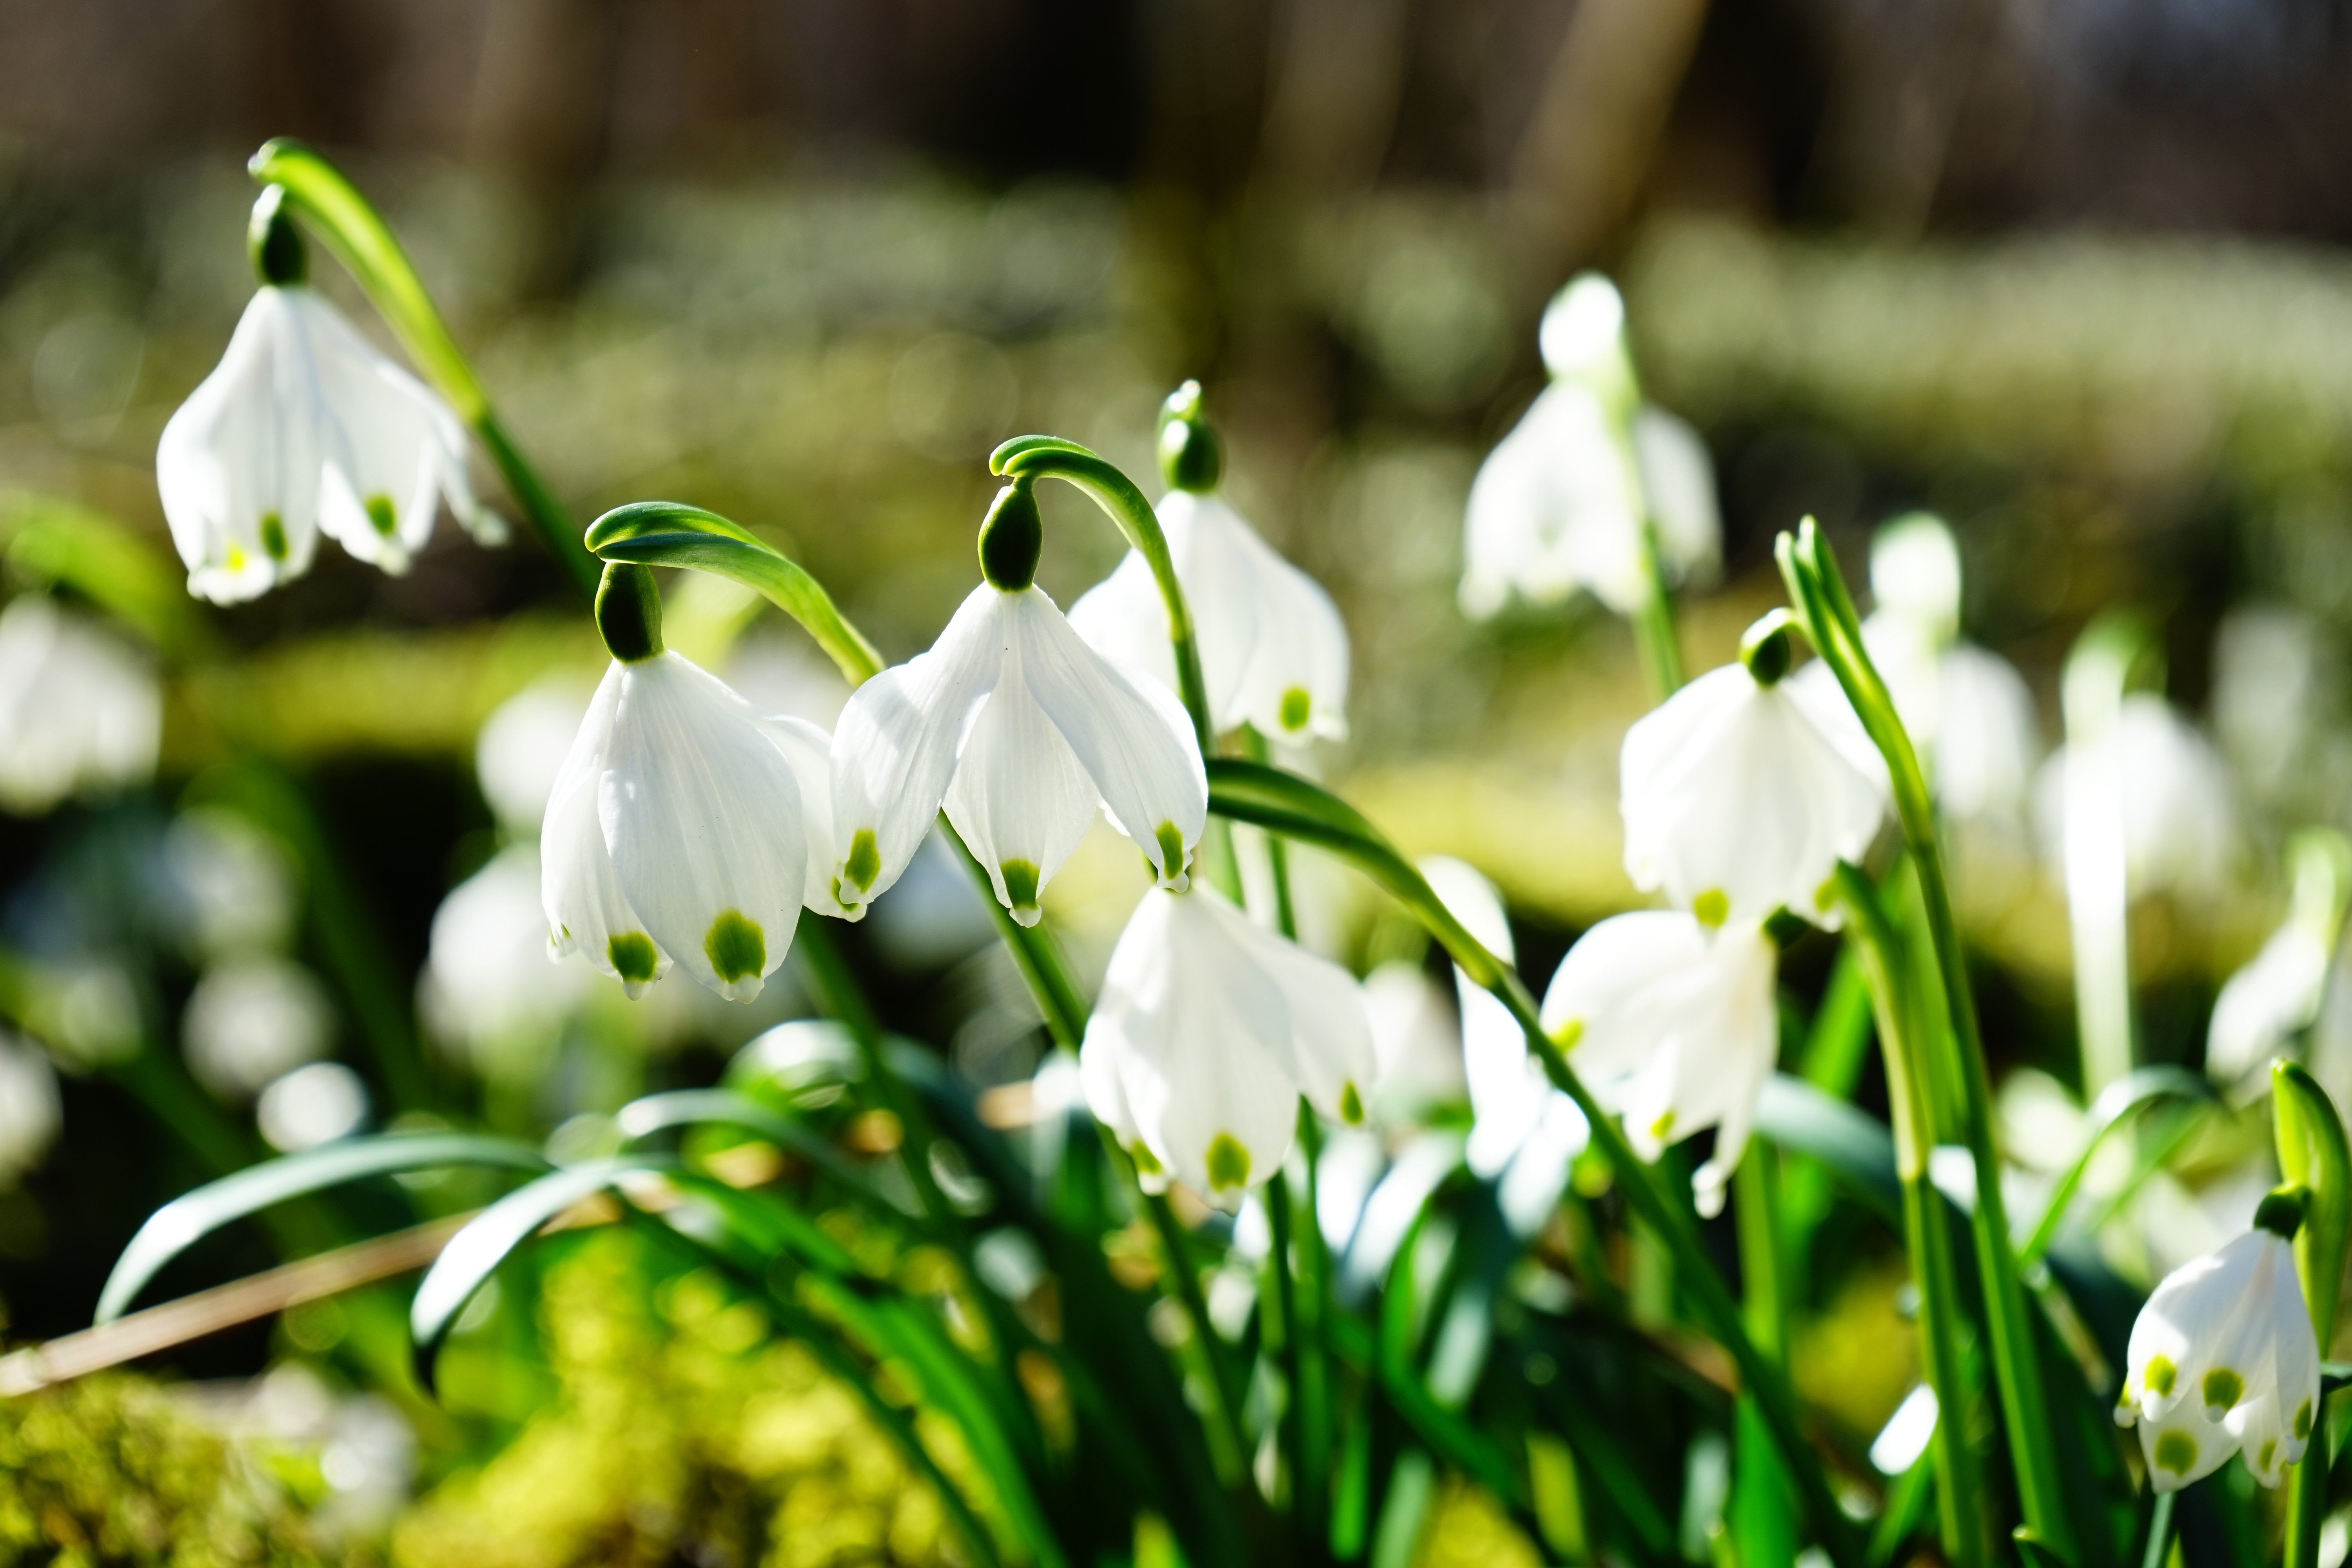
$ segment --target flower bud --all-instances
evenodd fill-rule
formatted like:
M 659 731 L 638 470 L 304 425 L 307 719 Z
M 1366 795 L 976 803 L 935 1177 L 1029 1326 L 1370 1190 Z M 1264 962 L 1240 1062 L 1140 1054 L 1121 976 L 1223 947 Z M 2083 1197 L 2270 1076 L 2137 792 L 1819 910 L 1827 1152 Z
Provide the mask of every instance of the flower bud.
M 1793 657 L 1791 639 L 1794 620 L 1788 608 L 1776 608 L 1752 625 L 1742 637 L 1738 657 L 1759 686 L 1769 687 L 1778 683 L 1789 671 Z
M 1223 466 L 1222 444 L 1202 415 L 1202 392 L 1198 381 L 1187 381 L 1163 404 L 1159 440 L 1159 455 L 1163 479 L 1171 489 L 1195 492 L 1213 491 L 1221 479 Z

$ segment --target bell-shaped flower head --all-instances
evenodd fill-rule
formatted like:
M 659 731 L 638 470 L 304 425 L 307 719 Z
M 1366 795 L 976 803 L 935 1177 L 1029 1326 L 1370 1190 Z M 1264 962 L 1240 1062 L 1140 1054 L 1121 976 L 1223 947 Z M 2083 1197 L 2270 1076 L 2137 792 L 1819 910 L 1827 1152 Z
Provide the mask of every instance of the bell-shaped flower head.
M 1707 924 L 1760 921 L 1780 908 L 1822 925 L 1836 923 L 1827 888 L 1838 861 L 1860 859 L 1878 831 L 1886 810 L 1885 774 L 1870 773 L 1850 740 L 1853 719 L 1840 720 L 1821 691 L 1786 679 L 1787 631 L 1759 625 L 1741 660 L 1693 680 L 1630 729 L 1621 754 L 1621 804 L 1628 874 L 1643 890 L 1659 890 Z
M 1357 984 L 1347 972 L 1260 927 L 1215 891 L 1202 886 L 1183 894 L 1149 889 L 1115 948 L 1081 1050 L 1082 1081 L 1091 1110 L 1133 1153 L 1148 1190 L 1160 1191 L 1171 1178 L 1227 1209 L 1280 1168 L 1292 1145 L 1300 1096 L 1325 1116 L 1350 1124 L 1362 1122 L 1375 1069 L 1374 1043 Z
M 804 721 L 761 715 L 719 680 L 660 644 L 659 598 L 646 567 L 608 565 L 597 602 L 597 621 L 614 658 L 589 707 L 549 801 L 541 832 L 542 899 L 556 953 L 580 952 L 637 996 L 677 962 L 723 997 L 751 1001 L 789 950 L 803 900 L 818 889 L 810 877 L 811 858 L 830 853 L 829 822 L 822 802 L 829 759 L 828 737 Z
M 2126 1379 L 2115 1414 L 2118 1426 L 2137 1426 L 2155 1490 L 2171 1492 L 2217 1469 L 2233 1453 L 2242 1453 L 2249 1471 L 2266 1488 L 2277 1487 L 2287 1467 L 2302 1458 L 2319 1410 L 2321 1356 L 2296 1272 L 2291 1238 L 2304 1217 L 2304 1193 L 2284 1188 L 2263 1200 L 2253 1230 L 2165 1277 L 2141 1310 L 2130 1336 Z
M 1694 1195 L 1702 1215 L 1719 1213 L 1726 1185 L 1747 1143 L 1761 1087 L 1772 1070 L 1777 1053 L 1777 949 L 1758 921 L 1743 921 L 1714 930 L 1680 910 L 1646 910 L 1612 917 L 1592 927 L 1571 949 L 1555 973 L 1542 1004 L 1540 1022 L 1598 1096 L 1622 1116 L 1628 1139 L 1643 1159 L 1654 1160 L 1671 1142 L 1711 1126 L 1718 1129 L 1714 1152 L 1693 1175 Z
M 495 538 L 500 525 L 478 506 L 466 476 L 464 426 L 443 400 L 368 343 L 337 309 L 306 284 L 302 244 L 272 186 L 255 211 L 253 251 L 262 284 L 240 321 L 222 362 L 168 421 L 157 449 L 157 484 L 174 543 L 190 572 L 190 592 L 218 604 L 248 600 L 308 570 L 321 530 L 354 556 L 392 573 L 402 573 L 428 539 L 442 499 L 468 528 Z
M 2224 1086 L 2252 1086 L 2275 1056 L 2293 1053 L 2296 1037 L 2318 1020 L 2342 936 L 2347 903 L 2352 900 L 2352 843 L 2332 828 L 2307 829 L 2290 841 L 2287 857 L 2293 886 L 2292 912 L 2252 961 L 2233 973 L 2221 988 L 2210 1018 L 2206 1058 L 2207 1074 Z
M 2163 698 L 2148 691 L 2124 695 L 2111 730 L 2094 742 L 2094 779 L 2105 778 L 2098 794 L 2113 795 L 2126 881 L 2133 895 L 2161 890 L 2192 901 L 2214 899 L 2222 892 L 2239 850 L 2237 799 L 2223 758 L 2198 727 Z M 2072 741 L 2047 758 L 2034 784 L 2035 818 L 2046 863 L 2063 877 L 2067 868 L 2069 774 L 2080 748 Z
M 76 792 L 111 790 L 152 777 L 161 740 L 162 698 L 155 676 L 136 653 L 95 624 L 40 594 L 26 594 L 0 608 L 0 807 L 19 815 L 38 815 Z
M 835 842 L 828 858 L 827 911 L 855 919 L 906 869 L 940 808 L 990 875 L 998 900 L 1024 925 L 1037 921 L 1040 893 L 1090 826 L 1098 805 L 1142 850 L 1160 887 L 1181 889 L 1206 816 L 1206 774 L 1191 722 L 1172 693 L 1089 647 L 1033 579 L 1043 534 L 1027 481 L 1017 481 L 1000 493 L 981 535 L 984 583 L 967 598 L 929 651 L 865 681 L 843 709 L 831 752 Z

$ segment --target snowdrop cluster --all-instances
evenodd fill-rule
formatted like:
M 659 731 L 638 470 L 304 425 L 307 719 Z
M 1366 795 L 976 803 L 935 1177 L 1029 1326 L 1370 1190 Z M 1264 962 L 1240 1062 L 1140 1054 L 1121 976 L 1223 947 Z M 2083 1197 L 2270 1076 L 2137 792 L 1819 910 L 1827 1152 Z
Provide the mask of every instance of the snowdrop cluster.
M 467 476 L 464 426 L 444 400 L 370 345 L 333 305 L 307 285 L 304 245 L 273 185 L 255 208 L 251 249 L 259 283 L 221 363 L 167 422 L 157 452 L 158 488 L 175 546 L 188 568 L 191 593 L 222 605 L 248 600 L 308 571 L 322 531 L 355 558 L 400 574 L 429 539 L 442 500 L 468 530 L 495 542 L 503 525 L 477 503 Z
M 1473 484 L 1465 517 L 1465 567 L 1457 595 L 1465 613 L 1483 619 L 1500 611 L 1514 595 L 1538 605 L 1559 603 L 1580 588 L 1619 613 L 1633 614 L 1655 593 L 1645 533 L 1654 533 L 1657 560 L 1669 578 L 1703 577 L 1717 566 L 1721 531 L 1710 460 L 1697 434 L 1678 416 L 1641 402 L 1625 345 L 1623 304 L 1613 285 L 1595 273 L 1572 280 L 1546 311 L 1539 340 L 1551 381 L 1514 429 L 1490 453 Z
M 1756 1097 L 1775 1061 L 1777 951 L 1764 922 L 1780 910 L 1827 927 L 1838 923 L 1830 890 L 1838 862 L 1860 860 L 1878 833 L 1888 806 L 1883 779 L 1853 747 L 1821 694 L 1788 679 L 1790 630 L 1778 615 L 1749 632 L 1741 658 L 1685 686 L 1628 731 L 1620 763 L 1626 868 L 1639 889 L 1663 892 L 1675 908 L 1619 915 L 1592 927 L 1565 958 L 1543 998 L 1542 1024 L 1596 1091 L 1625 1118 L 1628 1138 L 1646 1159 L 1684 1136 L 1717 1127 L 1716 1151 L 1692 1177 L 1700 1211 L 1716 1213 L 1748 1139 Z
M 2299 1188 L 2272 1194 L 2258 1209 L 2253 1230 L 2176 1270 L 2160 1282 L 2136 1321 L 2129 1342 L 2127 1372 L 2115 1416 L 2119 1426 L 2137 1427 L 2152 1485 L 2159 1492 L 2174 1491 L 2221 1467 L 2234 1452 L 2261 1484 L 2273 1489 L 2305 1452 L 2319 1408 L 2320 1355 L 2290 1246 L 2305 1206 Z

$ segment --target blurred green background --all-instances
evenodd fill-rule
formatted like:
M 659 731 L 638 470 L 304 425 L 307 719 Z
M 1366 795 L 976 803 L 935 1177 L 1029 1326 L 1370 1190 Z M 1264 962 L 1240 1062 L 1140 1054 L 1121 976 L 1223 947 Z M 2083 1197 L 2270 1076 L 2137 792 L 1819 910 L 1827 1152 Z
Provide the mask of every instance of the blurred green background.
M 2335 0 L 889 0 L 0 1 L 0 504 L 12 594 L 49 582 L 41 531 L 85 508 L 168 556 L 152 462 L 162 423 L 215 363 L 247 298 L 245 155 L 268 134 L 299 134 L 342 162 L 397 228 L 517 436 L 579 517 L 649 496 L 702 504 L 763 530 L 812 569 L 894 659 L 919 651 L 969 587 L 990 447 L 1026 430 L 1072 437 L 1147 476 L 1155 405 L 1182 377 L 1203 380 L 1243 511 L 1339 598 L 1355 643 L 1352 738 L 1313 763 L 1410 848 L 1467 858 L 1504 886 L 1538 981 L 1579 928 L 1633 900 L 1618 863 L 1616 748 L 1646 701 L 1625 630 L 1591 603 L 1475 626 L 1455 610 L 1463 502 L 1480 459 L 1543 384 L 1534 331 L 1544 300 L 1579 267 L 1619 279 L 1647 393 L 1708 438 L 1726 529 L 1722 582 L 1683 605 L 1693 668 L 1712 666 L 1778 594 L 1770 537 L 1810 512 L 1859 569 L 1871 528 L 1915 507 L 1947 516 L 1962 544 L 1969 633 L 2023 668 L 2055 742 L 2059 663 L 2095 610 L 2132 605 L 2158 627 L 2169 696 L 2204 725 L 2231 769 L 2228 876 L 2137 913 L 2148 1056 L 2195 1064 L 2212 989 L 2276 921 L 2284 833 L 2352 816 L 2343 660 L 2352 577 L 2352 26 Z M 168 680 L 155 783 L 0 820 L 0 1013 L 26 1061 L 0 1184 L 0 1297 L 12 1342 L 79 1329 L 122 1241 L 162 1200 L 262 1152 L 254 1093 L 313 1057 L 348 1067 L 372 1127 L 474 1117 L 521 1131 L 596 1114 L 647 1085 L 709 1082 L 730 1050 L 805 1005 L 782 975 L 755 1009 L 712 1004 L 677 980 L 640 1008 L 493 966 L 495 940 L 535 963 L 529 897 L 478 910 L 476 990 L 428 965 L 445 896 L 535 834 L 476 769 L 484 720 L 533 690 L 561 737 L 603 658 L 571 592 L 529 541 L 486 552 L 446 522 L 408 576 L 389 579 L 326 549 L 308 578 L 246 607 L 151 615 Z M 813 1394 L 779 1416 L 697 1355 L 754 1363 L 772 1394 L 816 1381 L 690 1275 L 600 1237 L 551 1247 L 543 1289 L 510 1291 L 478 1332 L 513 1337 L 528 1386 L 460 1383 L 454 1414 L 358 1391 L 388 1367 L 399 1289 L 192 1344 L 165 1362 L 187 1398 L 125 1382 L 0 1407 L 0 1473 L 99 1463 L 68 1434 L 143 1421 L 217 1522 L 215 1556 L 385 1550 L 421 1563 L 589 1465 L 634 1482 L 470 1562 L 654 1561 L 699 1540 L 726 1561 L 831 1537 L 781 1519 L 851 1521 L 814 1562 L 937 1551 L 874 1438 Z M 1041 1046 L 1033 1014 L 953 876 L 915 879 L 853 942 L 889 1017 L 987 1085 L 1025 1077 Z M 2064 910 L 2028 829 L 1963 863 L 1997 1065 L 2074 1073 Z M 830 677 L 773 614 L 698 589 L 676 638 L 772 703 L 829 717 Z M 1852 1365 L 1846 1325 L 1887 1311 L 1885 1260 L 1860 1252 L 1822 1287 L 1822 1365 L 1799 1374 L 1866 1436 L 1903 1392 L 1906 1365 Z M 1043 584 L 1066 605 L 1116 562 L 1118 540 L 1067 493 L 1050 496 Z M 226 971 L 293 1045 L 282 1061 L 213 1063 L 196 1003 Z M 1121 868 L 1082 861 L 1055 890 L 1080 956 L 1098 966 L 1123 912 Z M 192 1289 L 366 1226 L 360 1212 L 208 1251 L 174 1279 Z M 628 1431 L 609 1405 L 628 1335 L 659 1342 L 662 1420 Z M 1333 876 L 1318 939 L 1365 968 L 1397 935 Z M 58 1534 L 80 1507 L 0 1478 L 0 1551 Z M 243 1502 L 212 1489 L 221 1432 L 268 1437 Z M 389 345 L 347 279 L 321 261 L 322 285 Z M 1453 1542 L 1486 1541 L 1467 1499 Z M 521 987 L 512 1018 L 473 1001 Z

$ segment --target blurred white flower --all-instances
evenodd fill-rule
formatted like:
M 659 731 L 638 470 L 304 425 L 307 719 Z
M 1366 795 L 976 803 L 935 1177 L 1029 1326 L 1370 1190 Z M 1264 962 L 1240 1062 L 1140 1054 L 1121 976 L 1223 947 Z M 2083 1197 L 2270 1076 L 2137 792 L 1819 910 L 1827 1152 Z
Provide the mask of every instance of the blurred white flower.
M 558 1027 L 588 995 L 588 972 L 579 965 L 550 963 L 542 903 L 541 856 L 536 845 L 517 845 L 502 851 L 446 897 L 432 920 L 426 965 L 420 982 L 420 1007 L 437 1036 L 466 1047 L 478 1060 L 520 1037 L 545 1034 Z
M 202 1084 L 226 1100 L 253 1096 L 280 1076 L 325 1055 L 335 1027 L 334 1011 L 323 985 L 307 970 L 287 959 L 248 955 L 205 971 L 190 995 L 182 1017 L 183 1037 L 190 1067 Z
M 1915 512 L 1890 521 L 1874 532 L 1871 545 L 1870 583 L 1878 610 L 1919 626 L 1937 647 L 1951 643 L 1959 633 L 1962 590 L 1961 565 L 1957 542 L 1946 522 L 1931 513 Z
M 13 1184 L 26 1173 L 37 1166 L 58 1135 L 61 1125 L 61 1110 L 56 1074 L 46 1054 L 35 1046 L 0 1030 L 0 1189 Z
M 2242 1452 L 2248 1470 L 2266 1488 L 2276 1488 L 2286 1468 L 2302 1458 L 2318 1408 L 2321 1359 L 2288 1239 L 2301 1208 L 2267 1199 L 2253 1230 L 2167 1276 L 2142 1309 L 2130 1337 L 2126 1375 L 2115 1417 L 2121 1426 L 2137 1425 L 2151 1481 L 2158 1492 L 2176 1490 L 2218 1468 L 2232 1453 Z
M 2310 616 L 2284 606 L 2256 605 L 2235 607 L 2226 614 L 2215 637 L 2210 708 L 2215 731 L 2252 795 L 2269 805 L 2280 805 L 2314 783 L 2308 773 L 2312 746 L 2341 691 L 2341 672 Z
M 1517 1234 L 1528 1237 L 1542 1228 L 1566 1185 L 1571 1163 L 1590 1142 L 1591 1126 L 1573 1100 L 1553 1085 L 1530 1048 L 1523 1028 L 1501 1001 L 1469 979 L 1457 966 L 1454 971 L 1463 1064 L 1474 1120 L 1464 1159 L 1475 1175 L 1497 1181 L 1498 1205 Z M 1516 963 L 1515 945 L 1501 897 L 1483 875 L 1460 860 L 1431 856 L 1417 864 L 1441 901 L 1483 945 L 1507 962 Z
M 834 901 L 818 907 L 853 919 L 899 878 L 942 808 L 992 879 L 998 899 L 1024 925 L 1036 922 L 1039 894 L 1085 835 L 1099 805 L 1151 863 L 1159 887 L 1181 889 L 1206 818 L 1206 779 L 1191 721 L 1167 689 L 1099 654 L 1078 637 L 1052 600 L 1034 585 L 1007 592 L 984 582 L 966 600 L 929 651 L 866 680 L 845 706 L 832 748 L 835 847 L 828 860 Z
M 588 703 L 581 690 L 566 679 L 551 678 L 536 682 L 500 704 L 485 721 L 476 742 L 476 774 L 484 796 L 503 826 L 517 833 L 538 830 Z
M 298 1068 L 273 1081 L 263 1090 L 257 1106 L 257 1124 L 266 1142 L 282 1152 L 291 1152 L 330 1142 L 359 1131 L 366 1120 L 370 1101 L 363 1083 L 353 1070 L 339 1062 L 322 1061 Z
M 157 452 L 157 485 L 174 542 L 190 573 L 190 592 L 218 604 L 249 599 L 308 570 L 321 529 L 355 557 L 392 573 L 403 572 L 429 538 L 441 499 L 468 529 L 495 537 L 501 526 L 477 504 L 467 479 L 464 426 L 435 393 L 372 347 L 330 302 L 304 285 L 260 287 L 240 321 L 222 362 L 167 422 Z
M 2271 1060 L 2292 1044 L 2293 1037 L 2316 1019 L 2332 957 L 2324 937 L 2301 921 L 2291 920 L 2274 932 L 2253 960 L 2230 976 L 2217 998 L 2209 1026 L 2205 1064 L 2209 1075 L 2223 1084 L 2237 1084 L 2264 1071 Z
M 1318 583 L 1278 554 L 1221 497 L 1179 489 L 1165 496 L 1156 509 L 1193 622 L 1213 721 L 1221 732 L 1248 723 L 1269 737 L 1290 742 L 1344 738 L 1350 656 L 1346 628 L 1331 598 Z M 1149 672 L 1171 692 L 1178 688 L 1165 606 L 1148 563 L 1132 549 L 1111 575 L 1073 603 L 1068 623 L 1097 650 Z
M 1452 998 L 1419 964 L 1398 960 L 1382 963 L 1362 980 L 1363 1003 L 1371 1030 L 1377 1070 L 1370 1108 L 1370 1121 L 1381 1126 L 1408 1127 L 1419 1124 L 1437 1107 L 1460 1100 L 1468 1092 L 1463 1059 L 1462 1032 Z
M 1837 924 L 1827 887 L 1839 860 L 1859 860 L 1876 835 L 1886 809 L 1884 781 L 1859 767 L 1825 698 L 1796 681 L 1761 682 L 1736 662 L 1693 680 L 1630 729 L 1621 756 L 1621 811 L 1625 826 L 1625 867 L 1638 889 L 1658 890 L 1709 925 L 1763 920 L 1780 907 L 1820 925 Z
M 1714 930 L 1681 910 L 1651 910 L 1612 917 L 1590 929 L 1564 958 L 1543 999 L 1540 1021 L 1594 1091 L 1623 1116 L 1628 1139 L 1643 1160 L 1655 1160 L 1669 1143 L 1708 1127 L 1719 1128 L 1713 1153 L 1693 1175 L 1694 1197 L 1702 1215 L 1720 1212 L 1725 1187 L 1748 1140 L 1758 1094 L 1777 1060 L 1776 949 L 1759 923 L 1749 920 Z
M 167 897 L 187 952 L 199 960 L 215 962 L 247 952 L 278 950 L 290 939 L 298 911 L 294 871 L 283 844 L 239 812 L 201 805 L 182 813 L 168 828 L 163 842 L 164 871 L 169 879 Z
M 2112 730 L 2102 743 L 2112 748 L 2112 781 L 2119 800 L 2126 877 L 2134 893 L 2163 890 L 2191 900 L 2213 898 L 2223 889 L 2238 847 L 2236 805 L 2225 766 L 2216 750 L 2199 730 L 2161 698 L 2147 692 L 2124 696 Z M 2056 751 L 2044 764 L 2035 784 L 2035 816 L 2046 859 L 2061 877 L 2066 865 L 2066 776 L 2072 743 Z
M 76 793 L 111 791 L 152 776 L 161 737 L 162 697 L 155 676 L 142 658 L 96 623 L 39 594 L 25 594 L 0 609 L 0 808 L 23 816 L 39 815 Z
M 1621 293 L 1606 275 L 1587 271 L 1570 279 L 1548 304 L 1538 327 L 1538 348 L 1548 372 L 1556 378 L 1596 384 L 1604 389 L 1630 384 L 1630 370 L 1625 353 L 1625 310 Z
M 729 653 L 722 673 L 728 683 L 761 711 L 802 719 L 831 731 L 850 694 L 850 688 L 833 663 L 809 651 L 804 637 L 756 630 L 738 640 Z
M 613 661 L 583 720 L 546 811 L 541 837 L 542 899 L 551 942 L 558 955 L 579 952 L 637 996 L 677 962 L 705 985 L 735 1002 L 753 999 L 787 953 L 803 902 L 820 888 L 814 868 L 831 836 L 824 785 L 829 738 L 804 721 L 762 716 L 716 678 L 672 651 Z
M 1186 893 L 1149 889 L 1116 946 L 1081 1049 L 1081 1070 L 1088 1106 L 1134 1154 L 1148 1189 L 1158 1191 L 1172 1178 L 1227 1208 L 1280 1168 L 1292 1145 L 1301 1096 L 1328 1118 L 1360 1123 L 1378 1063 L 1357 983 L 1346 972 L 1258 925 L 1205 886 Z

